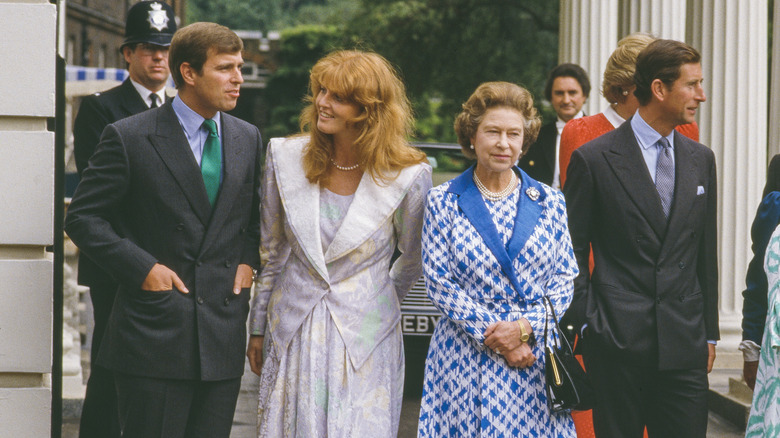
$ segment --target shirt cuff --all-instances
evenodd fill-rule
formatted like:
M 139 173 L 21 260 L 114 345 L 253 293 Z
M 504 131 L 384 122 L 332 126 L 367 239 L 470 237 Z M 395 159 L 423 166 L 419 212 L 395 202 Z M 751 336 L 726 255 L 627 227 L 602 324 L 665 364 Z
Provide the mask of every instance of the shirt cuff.
M 759 360 L 760 355 L 761 347 L 753 341 L 749 340 L 743 340 L 739 345 L 738 350 L 743 351 L 743 360 L 746 362 L 755 362 Z

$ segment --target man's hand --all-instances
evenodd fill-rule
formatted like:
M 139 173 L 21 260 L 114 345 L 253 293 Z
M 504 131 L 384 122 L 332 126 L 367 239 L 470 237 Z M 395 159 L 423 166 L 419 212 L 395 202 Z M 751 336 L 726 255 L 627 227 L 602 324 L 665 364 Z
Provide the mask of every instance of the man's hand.
M 251 335 L 249 340 L 247 352 L 247 356 L 252 372 L 259 376 L 261 373 L 263 361 L 263 346 L 264 336 Z
M 189 291 L 176 273 L 169 268 L 161 264 L 157 263 L 151 269 L 141 286 L 141 289 L 148 291 L 168 291 L 176 289 L 183 293 L 189 293 Z
M 483 334 L 485 337 L 484 345 L 489 348 L 495 351 L 497 349 L 502 352 L 508 352 L 514 350 L 519 347 L 521 343 L 520 339 L 521 331 L 517 321 L 502 321 L 491 324 Z M 532 334 L 532 328 L 526 319 L 522 318 L 519 323 L 524 324 L 527 333 Z
M 708 344 L 708 354 L 707 373 L 710 373 L 712 370 L 714 362 L 716 355 L 716 345 L 709 343 Z
M 233 293 L 238 296 L 241 292 L 242 288 L 249 288 L 252 286 L 254 274 L 253 270 L 250 265 L 244 264 L 238 264 L 237 270 L 234 282 L 233 289 Z
M 532 352 L 531 347 L 526 343 L 522 343 L 516 348 L 507 352 L 501 352 L 510 366 L 523 368 L 530 367 L 534 363 L 536 359 Z
M 748 387 L 752 390 L 754 390 L 757 374 L 758 365 L 758 361 L 745 361 L 743 365 L 743 375 L 746 383 Z

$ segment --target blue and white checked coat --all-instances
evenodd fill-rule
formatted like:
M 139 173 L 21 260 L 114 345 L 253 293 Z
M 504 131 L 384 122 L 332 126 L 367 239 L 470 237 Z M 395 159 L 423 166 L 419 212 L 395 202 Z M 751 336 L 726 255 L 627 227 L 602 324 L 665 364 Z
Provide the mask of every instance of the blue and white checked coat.
M 522 182 L 512 236 L 505 246 L 483 198 L 474 184 L 472 167 L 457 178 L 432 189 L 429 193 L 423 228 L 423 266 L 429 297 L 444 315 L 434 331 L 426 363 L 424 390 L 419 423 L 419 437 L 465 436 L 474 437 L 521 436 L 526 437 L 574 437 L 575 433 L 570 414 L 549 414 L 544 390 L 543 335 L 545 314 L 542 297 L 549 296 L 558 316 L 562 315 L 571 302 L 573 287 L 572 282 L 578 271 L 571 244 L 564 199 L 561 193 L 532 179 L 519 169 L 515 168 Z M 483 333 L 490 324 L 499 321 L 514 321 L 523 317 L 530 321 L 536 340 L 533 352 L 537 360 L 530 368 L 509 367 L 503 357 L 485 347 Z

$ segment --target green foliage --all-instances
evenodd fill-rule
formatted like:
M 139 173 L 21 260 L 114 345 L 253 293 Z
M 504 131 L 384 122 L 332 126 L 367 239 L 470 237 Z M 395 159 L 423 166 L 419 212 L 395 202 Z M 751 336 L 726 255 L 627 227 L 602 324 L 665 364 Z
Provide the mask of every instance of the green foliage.
M 307 94 L 309 71 L 319 58 L 336 48 L 342 47 L 345 41 L 342 33 L 336 26 L 312 25 L 303 25 L 281 31 L 281 50 L 279 54 L 279 69 L 270 77 L 265 92 L 269 115 L 269 120 L 263 130 L 265 139 L 293 134 L 299 131 L 298 117 L 305 104 L 304 99 Z
M 204 21 L 213 21 L 233 29 L 248 30 L 260 30 L 264 32 L 280 30 L 305 24 L 336 24 L 343 23 L 345 17 L 351 16 L 357 9 L 359 5 L 358 0 L 203 0 L 188 0 L 188 6 L 187 22 Z
M 536 96 L 538 105 L 542 97 L 547 72 L 557 64 L 557 33 L 558 3 L 547 0 L 500 0 L 496 1 L 474 0 L 362 0 L 360 12 L 352 19 L 347 28 L 354 36 L 398 66 L 404 77 L 410 96 L 421 119 L 418 125 L 418 133 L 426 139 L 433 135 L 441 136 L 439 142 L 452 131 L 452 121 L 460 106 L 481 82 L 499 80 L 517 83 L 526 87 Z M 437 96 L 435 113 L 430 112 L 429 96 Z M 433 127 L 437 120 L 442 123 Z
M 432 97 L 426 93 L 412 103 L 415 109 L 416 133 L 417 140 L 424 142 L 446 142 L 450 143 L 458 141 L 452 128 L 455 115 L 451 113 L 445 113 L 442 109 L 442 101 L 441 97 Z
M 543 115 L 551 112 L 541 104 L 546 73 L 557 64 L 558 2 L 549 0 L 218 0 L 188 0 L 188 22 L 200 20 L 214 21 L 235 29 L 254 30 L 282 30 L 282 40 L 279 69 L 271 78 L 265 92 L 269 118 L 263 129 L 264 138 L 298 132 L 297 120 L 308 81 L 308 71 L 320 57 L 335 48 L 362 48 L 376 51 L 398 67 L 406 85 L 417 119 L 417 138 L 424 141 L 455 142 L 452 122 L 461 105 L 479 84 L 486 81 L 501 80 L 517 83 L 531 90 Z

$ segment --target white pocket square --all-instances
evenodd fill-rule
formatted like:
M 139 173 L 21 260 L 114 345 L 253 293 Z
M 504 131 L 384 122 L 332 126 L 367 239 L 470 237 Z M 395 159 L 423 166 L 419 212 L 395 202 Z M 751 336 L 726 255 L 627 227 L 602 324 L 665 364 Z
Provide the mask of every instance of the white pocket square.
M 704 187 L 700 185 L 701 186 L 697 186 L 697 196 L 699 195 L 703 195 L 705 192 Z

